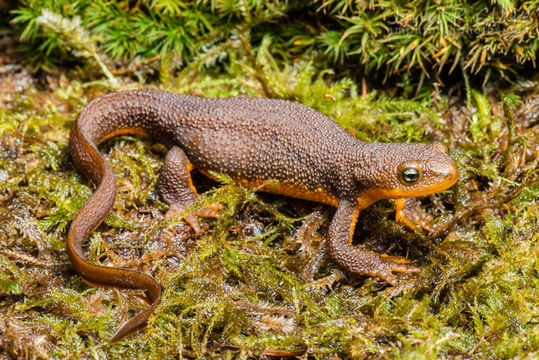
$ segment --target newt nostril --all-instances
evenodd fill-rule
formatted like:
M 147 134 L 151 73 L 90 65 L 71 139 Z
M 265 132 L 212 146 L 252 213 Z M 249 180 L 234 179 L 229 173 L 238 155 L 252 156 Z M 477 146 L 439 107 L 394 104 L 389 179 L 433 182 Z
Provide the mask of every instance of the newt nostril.
M 434 162 L 434 161 L 429 164 L 430 170 L 438 177 L 443 179 L 452 180 L 456 180 L 458 177 L 458 169 L 455 164 L 452 160 L 450 161 L 438 161 Z

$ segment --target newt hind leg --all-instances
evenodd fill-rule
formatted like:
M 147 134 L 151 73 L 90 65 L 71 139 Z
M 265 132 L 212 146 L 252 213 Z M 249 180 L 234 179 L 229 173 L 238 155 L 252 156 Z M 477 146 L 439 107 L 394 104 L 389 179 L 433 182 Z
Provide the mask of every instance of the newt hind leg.
M 158 189 L 164 201 L 171 206 L 165 215 L 166 219 L 172 217 L 180 213 L 190 206 L 198 197 L 198 193 L 192 183 L 190 172 L 194 169 L 194 165 L 190 162 L 183 150 L 177 146 L 173 146 L 165 157 L 158 183 Z M 197 216 L 204 217 L 219 217 L 218 211 L 223 207 L 219 204 L 212 204 L 204 208 L 196 211 L 192 214 L 185 215 L 184 219 L 192 228 L 198 234 L 201 229 Z

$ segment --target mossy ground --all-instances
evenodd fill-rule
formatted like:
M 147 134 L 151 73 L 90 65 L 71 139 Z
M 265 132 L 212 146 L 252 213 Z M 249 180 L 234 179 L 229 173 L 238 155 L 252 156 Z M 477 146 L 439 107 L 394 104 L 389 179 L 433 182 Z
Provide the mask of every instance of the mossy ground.
M 331 72 L 319 72 L 308 62 L 299 61 L 289 66 L 279 66 L 266 59 L 263 47 L 254 59 L 238 57 L 238 63 L 218 72 L 194 65 L 172 75 L 163 58 L 158 82 L 149 80 L 136 69 L 115 77 L 115 81 L 89 81 L 80 73 L 55 70 L 35 75 L 14 56 L 4 60 L 15 66 L 2 74 L 0 121 L 0 349 L 4 358 L 255 358 L 267 350 L 307 350 L 303 358 L 381 358 L 412 359 L 539 358 L 539 185 L 538 157 L 539 114 L 539 83 L 536 79 L 502 90 L 456 85 L 459 96 L 427 89 L 411 100 L 394 98 L 381 91 L 358 91 L 352 79 L 333 80 Z M 70 267 L 64 247 L 69 223 L 91 193 L 94 186 L 74 169 L 67 147 L 70 127 L 78 113 L 91 98 L 113 91 L 154 86 L 187 94 L 227 97 L 243 93 L 256 97 L 271 94 L 301 102 L 327 114 L 359 139 L 367 141 L 441 141 L 448 145 L 461 171 L 457 186 L 421 200 L 425 210 L 436 217 L 435 233 L 414 232 L 393 221 L 392 201 L 380 201 L 361 214 L 356 231 L 356 243 L 378 252 L 409 257 L 421 272 L 399 275 L 400 282 L 394 288 L 374 278 L 352 276 L 341 272 L 329 258 L 311 280 L 305 274 L 315 260 L 332 210 L 316 204 L 258 193 L 237 186 L 220 174 L 221 186 L 198 175 L 195 182 L 205 190 L 196 207 L 218 201 L 225 206 L 219 219 L 204 221 L 204 231 L 198 236 L 179 220 L 168 222 L 162 218 L 167 206 L 161 201 L 155 187 L 164 152 L 163 147 L 138 137 L 122 136 L 107 141 L 101 148 L 116 172 L 119 189 L 114 209 L 88 242 L 88 252 L 93 263 L 137 269 L 153 275 L 164 287 L 163 301 L 145 329 L 114 345 L 106 342 L 123 321 L 146 306 L 136 292 L 90 287 Z M 242 67 L 242 61 L 270 65 Z

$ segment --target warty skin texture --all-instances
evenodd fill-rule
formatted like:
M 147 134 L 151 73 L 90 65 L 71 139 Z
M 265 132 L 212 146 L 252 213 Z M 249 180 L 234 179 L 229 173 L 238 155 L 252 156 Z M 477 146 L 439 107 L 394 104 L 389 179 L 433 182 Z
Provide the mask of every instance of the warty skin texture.
M 311 108 L 294 102 L 241 96 L 227 99 L 204 98 L 153 90 L 142 90 L 110 94 L 93 100 L 79 115 L 71 132 L 70 149 L 76 167 L 99 187 L 72 222 L 68 237 L 68 255 L 76 271 L 88 281 L 94 284 L 146 290 L 150 308 L 125 322 L 110 341 L 116 341 L 143 326 L 160 300 L 160 286 L 152 277 L 136 271 L 93 265 L 87 262 L 81 246 L 89 235 L 104 219 L 114 204 L 116 189 L 113 171 L 96 148 L 104 139 L 120 134 L 140 134 L 162 143 L 171 149 L 164 162 L 158 188 L 165 201 L 171 205 L 168 215 L 172 215 L 190 205 L 197 197 L 188 173 L 195 167 L 205 173 L 213 171 L 226 173 L 242 185 L 250 187 L 265 184 L 264 191 L 325 203 L 338 208 L 329 227 L 328 251 L 333 260 L 347 271 L 378 277 L 394 285 L 394 271 L 416 271 L 404 258 L 380 255 L 351 245 L 356 219 L 360 211 L 379 199 L 398 198 L 397 217 L 410 226 L 418 225 L 430 230 L 429 217 L 421 211 L 413 197 L 426 195 L 449 188 L 457 181 L 458 171 L 445 146 L 439 143 L 427 144 L 396 143 L 377 144 L 358 141 L 330 119 Z M 419 176 L 412 184 L 403 179 L 402 170 L 410 169 Z M 196 217 L 186 218 L 196 231 L 197 227 Z

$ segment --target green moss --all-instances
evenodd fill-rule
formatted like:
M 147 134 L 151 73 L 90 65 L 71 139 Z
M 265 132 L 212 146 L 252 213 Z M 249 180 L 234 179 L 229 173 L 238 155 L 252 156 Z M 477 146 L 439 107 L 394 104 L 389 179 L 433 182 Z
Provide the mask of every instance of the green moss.
M 402 84 L 403 90 L 410 85 L 418 90 L 425 81 L 453 73 L 457 67 L 469 74 L 480 74 L 484 84 L 489 79 L 514 79 L 524 66 L 536 66 L 539 41 L 536 36 L 539 26 L 536 1 L 526 1 L 517 3 L 480 1 L 464 2 L 453 0 L 439 2 L 417 1 L 411 3 L 390 1 L 362 2 L 347 0 L 300 1 L 224 0 L 177 2 L 166 0 L 124 2 L 83 0 L 79 1 L 25 0 L 12 9 L 11 23 L 16 26 L 26 57 L 40 67 L 76 60 L 98 68 L 111 82 L 117 82 L 106 64 L 112 61 L 101 59 L 105 53 L 109 59 L 133 62 L 140 58 L 170 57 L 177 68 L 203 55 L 207 60 L 206 65 L 233 66 L 235 58 L 222 49 L 235 43 L 251 53 L 251 48 L 264 48 L 278 59 L 277 63 L 289 64 L 299 58 L 316 59 L 320 69 L 332 67 L 353 76 L 366 77 L 378 82 L 405 76 L 409 81 Z M 250 71 L 259 72 L 261 67 L 252 67 Z

